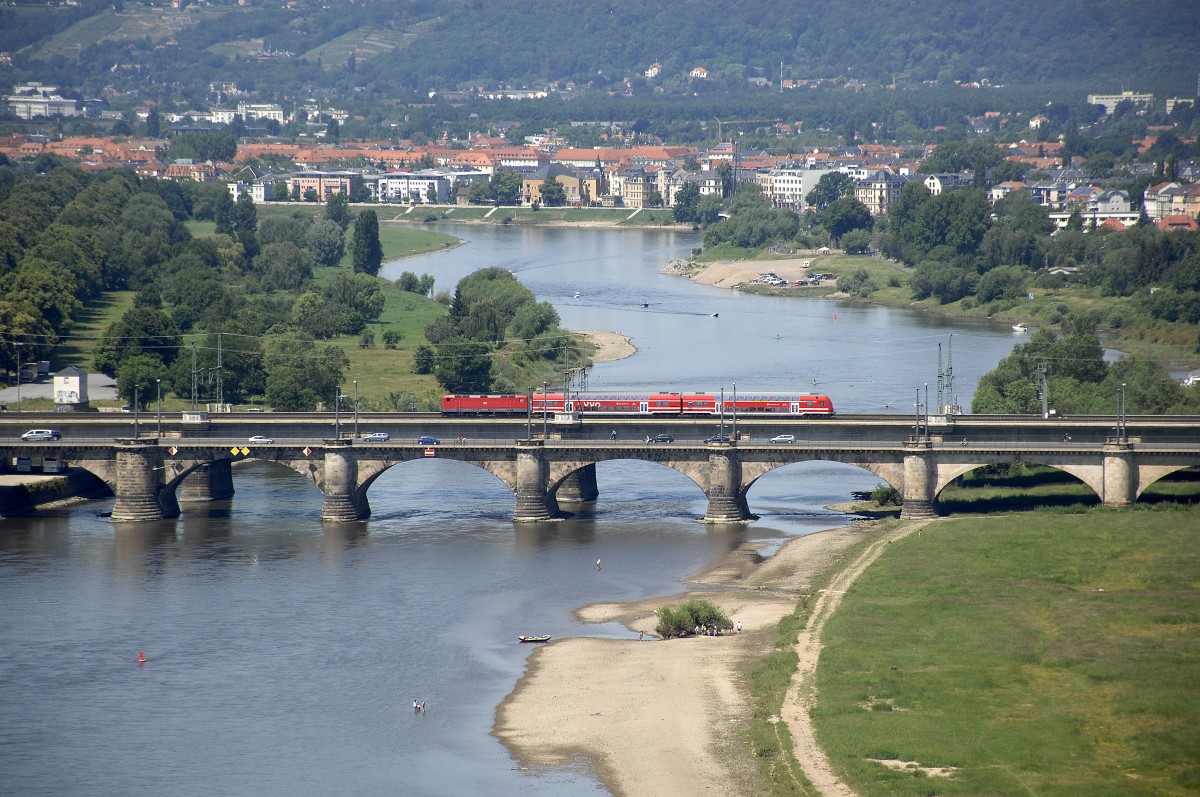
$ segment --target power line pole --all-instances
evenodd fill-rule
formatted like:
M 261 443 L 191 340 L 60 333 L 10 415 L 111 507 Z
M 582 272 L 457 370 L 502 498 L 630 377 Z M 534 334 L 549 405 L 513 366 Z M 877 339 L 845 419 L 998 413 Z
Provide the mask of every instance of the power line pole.
M 1047 366 L 1044 362 L 1038 364 L 1036 371 L 1037 389 L 1037 394 L 1041 404 L 1041 411 L 1043 419 L 1048 419 L 1048 393 L 1047 370 Z
M 196 343 L 194 339 L 192 342 L 192 378 L 191 401 L 192 410 L 195 410 L 197 405 L 198 382 L 197 355 Z
M 217 384 L 218 412 L 222 412 L 224 407 L 223 384 L 222 333 L 218 332 L 218 352 L 217 375 Z

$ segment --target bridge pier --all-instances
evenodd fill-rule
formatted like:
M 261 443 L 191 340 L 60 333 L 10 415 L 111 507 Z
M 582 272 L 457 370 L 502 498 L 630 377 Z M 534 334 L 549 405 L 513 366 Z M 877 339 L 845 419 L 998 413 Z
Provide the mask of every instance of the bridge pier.
M 150 521 L 179 517 L 180 511 L 173 489 L 167 487 L 163 482 L 161 460 L 157 442 L 147 443 L 137 439 L 118 439 L 116 443 L 115 462 L 115 500 L 111 516 L 112 521 Z
M 553 519 L 558 513 L 557 503 L 548 492 L 549 474 L 549 463 L 546 459 L 542 441 L 518 441 L 516 460 L 516 499 L 514 513 L 514 522 L 535 522 Z
M 1126 507 L 1134 503 L 1136 490 L 1135 468 L 1133 464 L 1133 453 L 1128 443 L 1107 443 L 1104 447 L 1103 472 L 1103 505 L 1110 507 Z
M 338 522 L 347 522 L 364 519 L 370 516 L 370 507 L 364 492 L 360 495 L 357 489 L 357 457 L 351 446 L 352 441 L 347 439 L 325 439 L 324 444 L 324 478 L 320 486 L 324 496 L 320 519 Z
M 599 495 L 595 464 L 588 464 L 568 475 L 554 493 L 555 500 L 559 503 L 581 503 L 595 501 Z
M 748 507 L 745 492 L 741 487 L 742 480 L 741 465 L 736 448 L 731 444 L 718 444 L 711 444 L 708 456 L 708 486 L 705 491 L 708 498 L 704 522 L 709 523 L 744 523 L 753 519 Z
M 232 478 L 231 461 L 227 459 L 211 461 L 197 468 L 185 477 L 178 487 L 178 500 L 182 502 L 205 502 L 232 498 L 235 492 Z
M 933 502 L 934 479 L 929 440 L 906 441 L 903 463 L 904 484 L 902 493 L 903 501 L 901 516 L 904 520 L 923 519 L 934 517 Z

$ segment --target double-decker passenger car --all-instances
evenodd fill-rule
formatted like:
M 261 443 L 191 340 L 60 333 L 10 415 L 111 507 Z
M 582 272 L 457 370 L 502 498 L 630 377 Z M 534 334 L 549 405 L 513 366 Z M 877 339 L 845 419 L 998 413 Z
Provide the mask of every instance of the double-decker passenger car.
M 529 412 L 541 414 L 575 413 L 584 416 L 710 417 L 740 415 L 782 417 L 827 417 L 835 414 L 831 400 L 827 395 L 747 392 L 736 396 L 705 393 L 636 392 L 582 392 L 574 394 L 534 392 L 531 397 L 523 394 L 505 395 L 444 395 L 442 401 L 442 413 L 448 415 L 523 415 Z

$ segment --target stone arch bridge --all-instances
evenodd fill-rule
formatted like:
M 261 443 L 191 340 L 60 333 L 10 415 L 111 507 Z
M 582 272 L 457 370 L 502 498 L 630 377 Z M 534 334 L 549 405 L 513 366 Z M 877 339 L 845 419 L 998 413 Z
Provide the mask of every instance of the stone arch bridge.
M 956 477 L 986 465 L 1020 462 L 1050 466 L 1069 473 L 1088 485 L 1108 507 L 1131 505 L 1148 486 L 1172 472 L 1200 464 L 1200 446 L 1191 441 L 1133 442 L 1119 437 L 1093 443 L 1002 442 L 977 444 L 951 443 L 937 437 L 916 436 L 901 442 L 799 442 L 785 446 L 734 441 L 657 444 L 613 441 L 523 440 L 422 446 L 409 443 L 365 443 L 361 440 L 327 439 L 319 444 L 267 445 L 194 440 L 120 439 L 111 442 L 14 444 L 0 448 L 2 456 L 53 456 L 102 478 L 116 496 L 112 514 L 113 521 L 156 520 L 180 515 L 179 503 L 232 497 L 231 463 L 244 458 L 271 461 L 300 472 L 323 492 L 322 519 L 343 522 L 369 518 L 368 489 L 387 469 L 405 462 L 434 457 L 465 462 L 487 470 L 506 484 L 515 496 L 514 521 L 550 521 L 560 514 L 559 504 L 596 500 L 599 495 L 595 467 L 600 462 L 623 459 L 650 461 L 675 470 L 690 478 L 707 496 L 706 523 L 738 523 L 754 519 L 746 494 L 756 481 L 771 470 L 797 462 L 817 460 L 845 463 L 866 469 L 902 493 L 904 518 L 931 516 L 938 493 Z

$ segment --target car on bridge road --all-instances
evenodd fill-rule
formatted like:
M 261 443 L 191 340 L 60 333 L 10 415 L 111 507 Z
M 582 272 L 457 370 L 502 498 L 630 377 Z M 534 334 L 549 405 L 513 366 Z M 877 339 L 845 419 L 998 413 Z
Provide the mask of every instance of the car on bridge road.
M 21 435 L 21 440 L 28 442 L 41 441 L 57 441 L 61 439 L 61 433 L 55 429 L 32 429 Z
M 771 438 L 769 442 L 773 444 L 790 444 L 795 442 L 796 440 L 795 436 L 791 434 L 781 434 Z
M 718 442 L 727 443 L 731 441 L 728 435 L 718 434 L 706 438 L 704 442 L 709 443 L 714 443 Z
M 275 439 L 261 435 L 256 435 L 249 438 L 248 442 L 251 444 L 264 445 L 270 445 L 275 443 Z
M 674 436 L 668 433 L 662 433 L 652 436 L 647 436 L 645 442 L 650 443 L 673 443 L 675 440 Z
M 386 442 L 390 439 L 390 435 L 385 432 L 375 432 L 363 436 L 362 440 L 366 442 Z
M 424 435 L 417 438 L 417 444 L 422 445 L 436 445 L 440 444 L 440 440 L 434 436 Z

